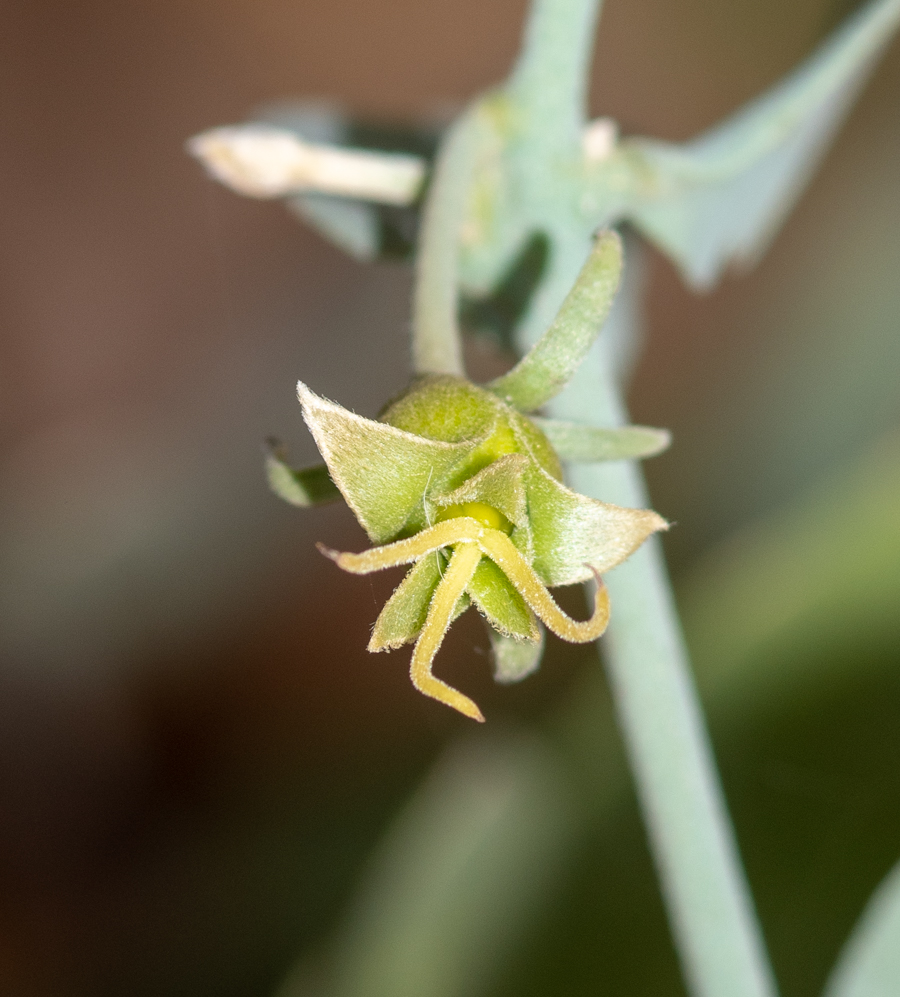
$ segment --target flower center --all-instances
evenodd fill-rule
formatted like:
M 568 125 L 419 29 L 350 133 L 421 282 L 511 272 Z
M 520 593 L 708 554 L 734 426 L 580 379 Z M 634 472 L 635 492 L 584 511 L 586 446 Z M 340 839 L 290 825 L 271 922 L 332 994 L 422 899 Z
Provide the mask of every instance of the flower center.
M 448 506 L 439 512 L 436 522 L 442 522 L 453 518 L 466 517 L 474 519 L 483 525 L 491 529 L 498 530 L 508 535 L 512 532 L 513 524 L 499 511 L 485 503 L 476 501 Z

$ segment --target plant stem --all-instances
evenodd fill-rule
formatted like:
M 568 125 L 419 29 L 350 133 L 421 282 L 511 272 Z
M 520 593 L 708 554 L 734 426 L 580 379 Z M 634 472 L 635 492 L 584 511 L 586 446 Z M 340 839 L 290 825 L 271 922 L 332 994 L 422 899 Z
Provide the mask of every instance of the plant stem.
M 685 975 L 693 997 L 773 997 L 776 988 L 740 860 L 691 674 L 659 542 L 651 541 L 607 577 L 614 610 L 605 647 L 606 666 Z M 523 354 L 546 329 L 578 275 L 589 249 L 589 233 L 568 210 L 564 183 L 549 183 L 558 160 L 578 157 L 598 0 L 534 0 L 526 31 L 524 49 L 507 89 L 519 108 L 524 138 L 512 152 L 524 181 L 525 208 L 552 236 L 552 264 L 519 335 Z M 445 370 L 460 357 L 455 323 L 457 238 L 470 156 L 465 141 L 465 117 L 445 146 L 428 206 L 416 297 L 418 370 Z M 565 392 L 548 406 L 552 416 L 611 427 L 624 423 L 624 411 L 601 336 Z M 631 462 L 614 462 L 572 468 L 569 481 L 580 492 L 626 506 L 647 506 L 641 471 Z
M 659 541 L 653 539 L 607 577 L 613 608 L 604 657 L 620 723 L 626 742 L 672 928 L 690 990 L 695 997 L 773 997 L 775 985 L 739 856 L 690 670 Z M 533 176 L 532 197 L 540 198 L 562 139 L 579 154 L 574 144 L 583 123 L 594 23 L 599 5 L 593 0 L 534 0 L 523 54 L 511 80 L 510 91 L 518 101 L 529 140 L 521 150 L 523 174 Z M 553 234 L 551 267 L 521 330 L 519 345 L 523 353 L 540 337 L 576 279 L 589 250 L 589 233 L 567 214 L 562 195 L 557 205 L 543 204 L 545 229 Z M 625 414 L 602 333 L 567 389 L 547 406 L 554 417 L 610 427 L 623 425 Z M 617 461 L 569 468 L 570 483 L 580 492 L 632 508 L 648 506 L 641 470 L 631 462 Z
M 540 126 L 540 143 L 564 147 L 580 141 L 581 130 L 586 117 L 590 70 L 596 25 L 602 0 L 533 0 L 527 21 L 522 51 L 511 76 L 509 89 L 529 112 L 529 121 Z
M 430 373 L 464 376 L 458 320 L 457 261 L 459 237 L 471 178 L 474 144 L 470 117 L 464 114 L 450 129 L 441 145 L 423 210 L 419 246 L 416 259 L 412 343 L 414 369 L 417 374 Z
M 773 997 L 776 987 L 740 860 L 691 673 L 659 541 L 654 538 L 606 577 L 614 610 L 603 650 L 607 672 L 628 751 L 677 946 L 691 993 L 698 997 Z M 622 425 L 625 416 L 602 350 L 597 350 L 579 371 L 569 390 L 549 407 L 556 417 L 589 417 L 606 425 Z M 642 507 L 648 503 L 640 470 L 632 462 L 611 462 L 600 465 L 579 465 L 570 470 L 571 483 L 578 491 L 627 506 Z

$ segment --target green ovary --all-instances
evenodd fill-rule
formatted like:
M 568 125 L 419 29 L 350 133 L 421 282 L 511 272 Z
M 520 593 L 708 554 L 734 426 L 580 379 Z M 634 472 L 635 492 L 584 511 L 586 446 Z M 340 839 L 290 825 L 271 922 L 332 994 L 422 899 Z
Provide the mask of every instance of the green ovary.
M 490 430 L 489 435 L 471 454 L 463 467 L 457 469 L 457 479 L 452 488 L 505 454 L 529 451 L 534 460 L 555 479 L 562 480 L 562 470 L 557 456 L 543 432 L 529 419 L 509 406 L 490 392 L 459 378 L 445 375 L 420 377 L 405 394 L 388 405 L 378 418 L 400 429 L 429 439 L 452 442 L 479 438 Z
M 448 506 L 439 513 L 436 521 L 441 522 L 451 519 L 462 517 L 468 517 L 474 519 L 486 527 L 503 532 L 508 535 L 512 532 L 513 525 L 502 513 L 485 503 L 476 501 Z

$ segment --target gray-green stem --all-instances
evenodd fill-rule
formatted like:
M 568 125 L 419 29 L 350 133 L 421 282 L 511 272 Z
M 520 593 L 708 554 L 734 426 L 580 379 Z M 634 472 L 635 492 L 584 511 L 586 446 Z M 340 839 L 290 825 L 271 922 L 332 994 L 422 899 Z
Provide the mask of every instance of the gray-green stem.
M 659 541 L 654 539 L 607 576 L 613 612 L 603 650 L 606 667 L 635 778 L 677 946 L 691 992 L 698 997 L 772 997 L 776 988 L 739 856 L 692 677 Z M 601 351 L 597 351 L 572 385 L 571 393 L 551 406 L 554 415 L 570 417 L 588 414 L 607 425 L 621 424 L 624 415 Z M 647 499 L 640 469 L 630 461 L 572 467 L 569 478 L 580 492 L 628 506 L 646 506 Z
M 540 124 L 539 142 L 567 146 L 579 142 L 581 129 L 586 118 L 590 71 L 596 26 L 601 6 L 599 0 L 533 0 L 526 24 L 523 48 L 508 85 L 522 106 L 527 106 L 529 123 Z
M 674 934 L 688 984 L 695 997 L 772 997 L 777 990 L 743 870 L 690 670 L 659 542 L 654 539 L 608 576 L 613 609 L 604 656 Z M 527 154 L 545 161 L 522 166 L 540 182 L 555 158 L 558 143 L 582 123 L 598 0 L 535 0 L 526 32 L 526 47 L 510 83 L 528 122 Z M 588 233 L 564 215 L 566 203 L 561 196 L 555 217 L 546 218 L 554 238 L 551 269 L 522 330 L 519 345 L 524 353 L 537 340 L 578 275 L 588 251 Z M 623 424 L 625 413 L 601 336 L 567 389 L 547 407 L 552 416 L 612 427 Z M 634 508 L 648 505 L 642 474 L 633 462 L 613 462 L 572 467 L 569 477 L 577 491 Z
M 651 542 L 608 576 L 613 608 L 605 659 L 683 969 L 694 997 L 773 997 L 775 986 L 743 871 L 690 671 L 659 543 Z M 519 107 L 526 140 L 514 150 L 527 193 L 523 206 L 552 237 L 551 267 L 521 332 L 519 345 L 525 352 L 547 327 L 578 274 L 589 250 L 589 231 L 570 210 L 577 198 L 568 197 L 569 176 L 554 176 L 555 163 L 579 156 L 578 136 L 585 117 L 585 100 L 598 0 L 535 0 L 526 29 L 524 50 L 507 89 Z M 462 373 L 456 318 L 458 240 L 473 156 L 467 116 L 450 133 L 442 151 L 426 207 L 417 271 L 414 349 L 417 372 Z M 623 424 L 624 410 L 602 346 L 596 343 L 568 389 L 549 405 L 551 415 L 610 427 Z M 575 467 L 570 483 L 588 495 L 636 508 L 647 504 L 641 472 L 631 462 Z

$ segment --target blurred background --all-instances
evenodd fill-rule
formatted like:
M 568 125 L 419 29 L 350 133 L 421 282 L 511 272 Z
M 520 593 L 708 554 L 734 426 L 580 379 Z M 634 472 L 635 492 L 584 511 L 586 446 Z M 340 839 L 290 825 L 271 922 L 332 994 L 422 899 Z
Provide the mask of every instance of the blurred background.
M 275 205 L 243 200 L 210 182 L 182 146 L 198 130 L 247 119 L 258 105 L 285 97 L 328 98 L 375 123 L 435 120 L 505 75 L 518 46 L 522 2 L 200 0 L 8 2 L 0 35 L 0 193 L 4 233 L 0 253 L 0 991 L 13 997 L 270 995 L 300 953 L 324 945 L 384 829 L 446 744 L 470 731 L 466 720 L 415 694 L 406 677 L 406 654 L 367 655 L 367 631 L 398 577 L 348 578 L 315 552 L 314 541 L 359 550 L 365 538 L 345 508 L 297 512 L 266 491 L 261 442 L 272 432 L 288 441 L 298 464 L 315 459 L 293 392 L 297 380 L 369 417 L 408 379 L 409 268 L 353 263 Z M 702 298 L 688 293 L 667 261 L 649 254 L 648 342 L 629 397 L 635 422 L 672 428 L 675 446 L 647 466 L 655 508 L 677 524 L 666 540 L 745 858 L 785 995 L 814 995 L 866 899 L 900 853 L 900 46 L 893 43 L 819 173 L 761 265 Z M 592 113 L 615 116 L 625 131 L 683 140 L 709 125 L 786 73 L 853 6 L 831 0 L 607 0 L 593 78 Z M 682 990 L 634 799 L 624 786 L 573 849 L 524 941 L 494 971 L 492 994 L 680 994 Z M 592 653 L 553 644 L 540 674 L 517 688 L 492 685 L 486 634 L 471 613 L 455 627 L 441 664 L 500 726 L 544 728 L 598 665 Z M 482 347 L 472 353 L 477 373 L 499 362 Z M 624 765 L 614 737 L 604 765 Z

